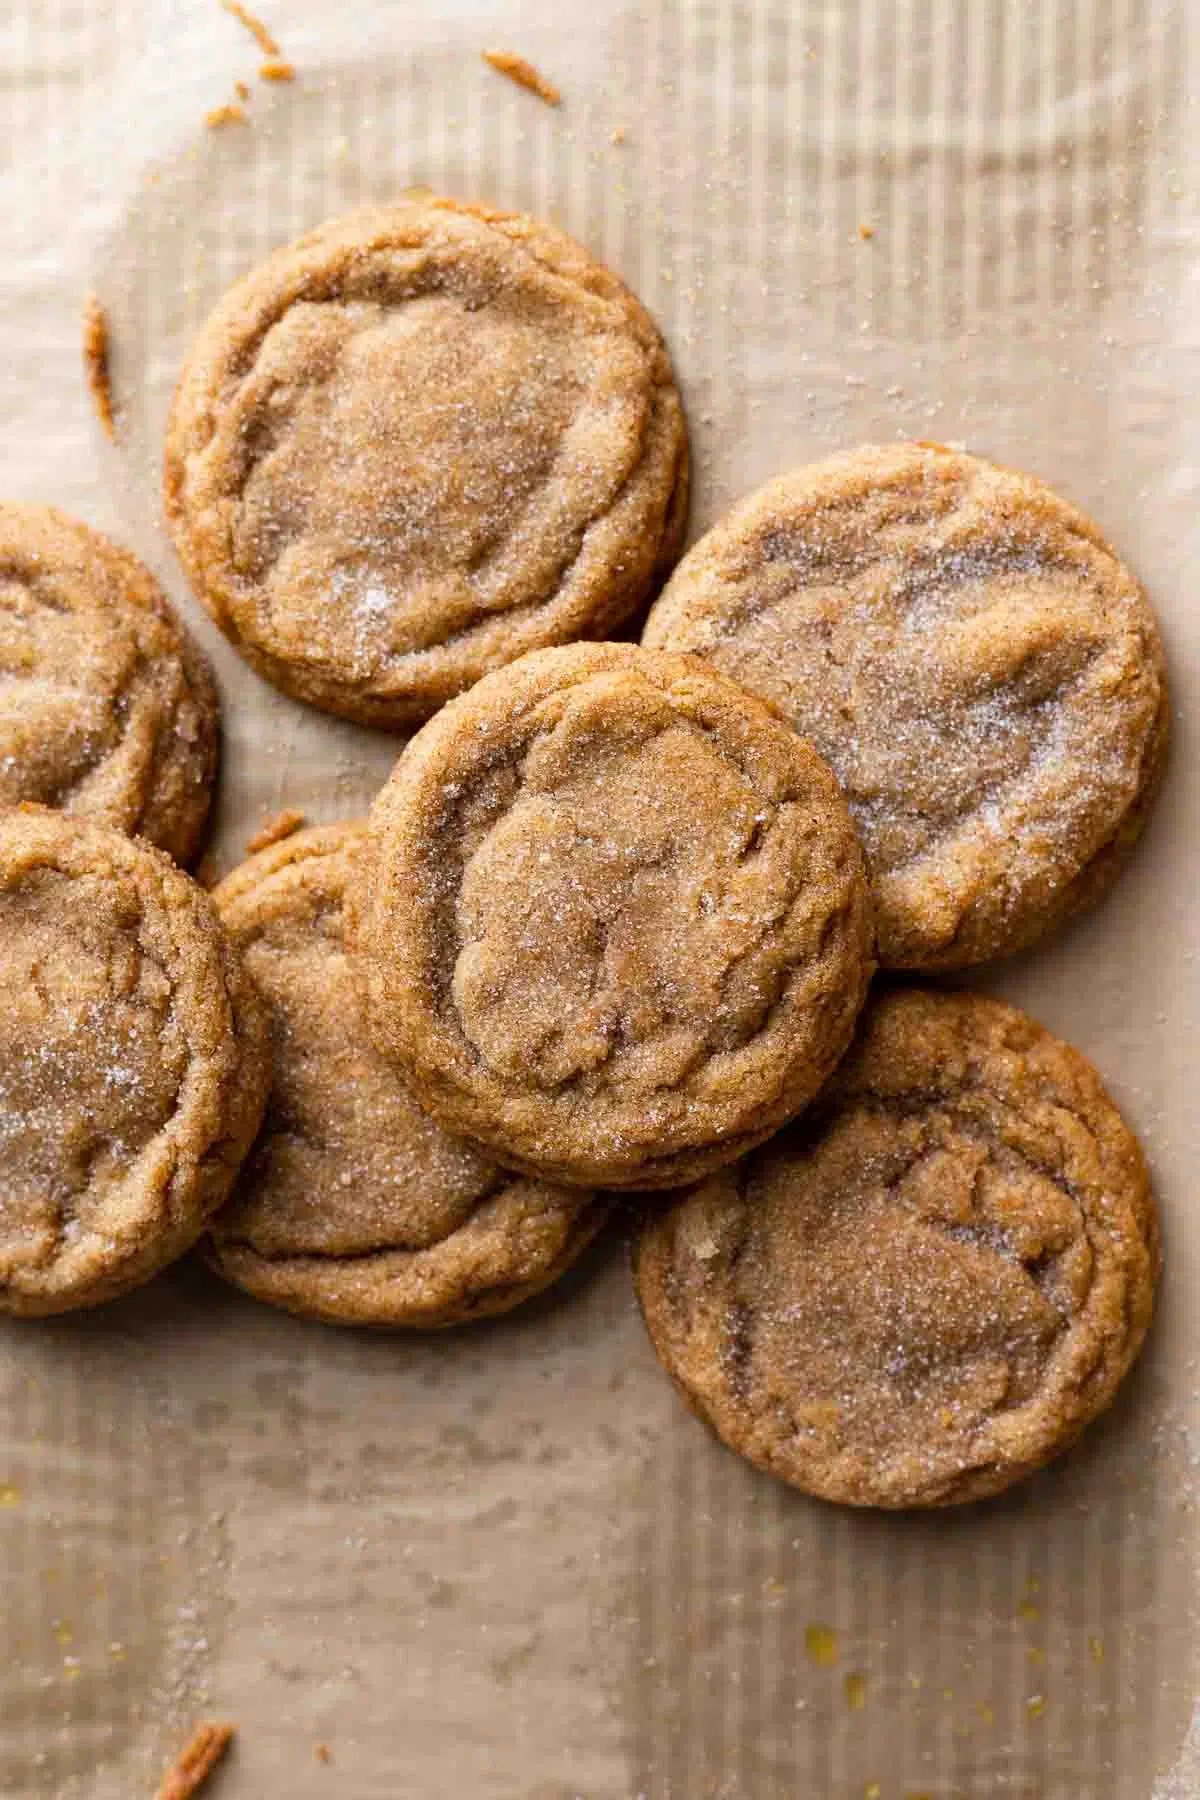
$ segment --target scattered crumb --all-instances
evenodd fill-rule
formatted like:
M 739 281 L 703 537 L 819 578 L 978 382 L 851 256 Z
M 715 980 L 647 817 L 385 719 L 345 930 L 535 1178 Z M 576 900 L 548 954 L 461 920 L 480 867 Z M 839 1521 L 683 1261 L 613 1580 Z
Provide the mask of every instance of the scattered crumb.
M 235 103 L 227 103 L 209 111 L 205 116 L 205 124 L 208 129 L 213 130 L 244 122 L 246 118 L 245 107 Z
M 83 319 L 83 357 L 86 383 L 99 421 L 110 440 L 115 438 L 115 422 L 110 379 L 110 338 L 107 314 L 97 297 L 92 293 L 85 301 Z
M 873 1781 L 866 1784 L 864 1791 L 864 1800 L 881 1800 L 882 1789 L 879 1783 Z
M 832 1666 L 837 1662 L 838 1652 L 836 1633 L 828 1626 L 821 1624 L 809 1624 L 805 1630 L 805 1645 L 806 1653 L 810 1660 L 819 1666 Z
M 484 50 L 481 54 L 484 61 L 492 67 L 551 106 L 558 107 L 561 103 L 561 91 L 550 82 L 527 60 L 512 52 L 501 50 Z
M 1038 1621 L 1040 1614 L 1038 1607 L 1031 1600 L 1022 1600 L 1017 1609 L 1017 1616 L 1024 1621 L 1032 1623 Z
M 265 849 L 290 836 L 304 824 L 306 815 L 297 809 L 287 808 L 281 810 L 267 820 L 246 844 L 247 853 L 252 854 Z
M 1102 1664 L 1104 1660 L 1104 1648 L 1102 1638 L 1096 1634 L 1088 1639 L 1089 1652 L 1094 1663 Z M 0 1502 L 3 1498 L 3 1490 L 0 1490 Z
M 242 80 L 235 81 L 235 91 L 239 100 L 245 102 L 250 98 L 251 90 L 249 84 Z
M 995 1721 L 995 1714 L 993 1708 L 987 1703 L 980 1703 L 977 1710 L 981 1719 L 985 1725 L 992 1725 Z
M 954 1697 L 954 1690 L 952 1686 L 945 1686 L 942 1691 L 943 1698 L 948 1701 L 952 1701 Z
M 13 1483 L 0 1483 L 0 1508 L 14 1508 L 21 1502 L 21 1490 Z
M 209 1775 L 227 1751 L 234 1735 L 234 1727 L 224 1723 L 202 1722 L 196 1726 L 189 1741 L 165 1776 L 155 1800 L 188 1800 L 199 1791 Z
M 289 62 L 280 58 L 272 58 L 263 62 L 259 69 L 259 76 L 263 81 L 279 83 L 292 82 L 295 78 L 295 67 Z
M 1031 1645 L 1027 1647 L 1026 1653 L 1028 1660 L 1036 1664 L 1040 1664 L 1044 1662 L 1045 1658 L 1044 1650 L 1040 1647 L 1035 1645 Z
M 1028 1715 L 1032 1718 L 1038 1718 L 1044 1713 L 1046 1706 L 1045 1697 L 1039 1694 L 1030 1697 L 1025 1704 Z
M 916 1674 L 910 1673 L 908 1678 L 911 1687 L 915 1690 L 920 1690 L 922 1686 L 922 1678 Z
M 627 128 L 623 125 L 618 125 L 612 130 L 610 142 L 614 145 L 619 146 L 623 145 L 627 142 L 628 136 Z
M 867 1686 L 865 1676 L 860 1673 L 854 1672 L 846 1675 L 844 1683 L 844 1687 L 846 1702 L 849 1708 L 854 1711 L 862 1710 L 865 1706 Z
M 858 236 L 861 241 L 870 241 L 875 235 L 875 229 L 872 225 L 860 222 L 858 226 Z
M 225 10 L 238 20 L 253 37 L 264 54 L 269 57 L 279 57 L 281 53 L 279 45 L 266 25 L 237 0 L 221 0 L 221 4 Z
M 331 1752 L 329 1746 L 323 1742 L 318 1742 L 314 1748 L 314 1755 L 316 1760 L 323 1764 L 328 1764 L 331 1760 Z

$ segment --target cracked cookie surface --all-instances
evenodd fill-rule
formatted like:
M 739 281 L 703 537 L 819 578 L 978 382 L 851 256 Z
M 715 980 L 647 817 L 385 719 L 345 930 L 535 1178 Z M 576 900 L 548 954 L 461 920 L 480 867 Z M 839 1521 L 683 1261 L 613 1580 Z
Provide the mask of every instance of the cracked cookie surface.
M 50 1313 L 100 1303 L 140 1284 L 191 1246 L 224 1199 L 260 1121 L 270 1077 L 267 1018 L 206 895 L 160 852 L 111 828 L 25 805 L 0 814 L 0 1066 L 0 1310 L 20 1314 Z
M 861 853 L 843 801 L 825 764 L 766 707 L 699 662 L 609 643 L 540 652 L 491 677 L 445 709 L 411 742 L 374 806 L 356 910 L 373 1034 L 436 1118 L 491 1147 L 502 1162 L 567 1181 L 622 1188 L 671 1186 L 729 1160 L 801 1109 L 847 1046 L 871 969 L 871 925 Z
M 266 677 L 297 698 L 369 724 L 408 730 L 485 673 L 538 646 L 608 635 L 644 602 L 679 550 L 685 523 L 688 461 L 685 423 L 667 352 L 655 324 L 626 287 L 554 228 L 523 216 L 428 197 L 335 219 L 280 251 L 231 289 L 206 324 L 185 365 L 166 434 L 165 503 L 176 545 L 196 592 L 233 643 Z
M 1164 764 L 1169 714 L 1158 626 L 1140 588 L 1090 521 L 1032 477 L 934 445 L 913 443 L 851 451 L 778 478 L 742 502 L 688 553 L 649 616 L 644 643 L 701 656 L 774 704 L 831 764 L 845 791 L 870 864 L 882 965 L 927 970 L 959 968 L 1023 948 L 1108 891 L 1139 834 Z
M 656 1352 L 696 1412 L 734 1449 L 782 1479 L 828 1500 L 887 1507 L 944 1505 L 997 1493 L 1065 1449 L 1111 1401 L 1149 1329 L 1159 1258 L 1157 1218 L 1141 1151 L 1085 1058 L 1012 1007 L 984 997 L 909 989 L 883 993 L 867 1005 L 856 1044 L 811 1112 L 768 1144 L 650 1218 L 635 1251 L 635 1283 Z
M 263 1127 L 232 1200 L 214 1222 L 206 1253 L 217 1271 L 258 1298 L 316 1318 L 374 1326 L 440 1326 L 508 1310 L 554 1281 L 589 1243 L 609 1213 L 604 1197 L 511 1175 L 474 1146 L 445 1132 L 419 1108 L 365 1035 L 359 987 L 344 942 L 345 893 L 365 834 L 359 824 L 305 830 L 243 863 L 215 889 L 213 899 L 272 1016 L 275 1042 L 273 1086 Z
M 198 848 L 209 810 L 218 753 L 218 702 L 207 660 L 180 623 L 150 573 L 136 558 L 77 520 L 49 507 L 0 502 L 0 804 L 38 803 L 97 820 L 148 839 L 182 863 L 190 860 Z

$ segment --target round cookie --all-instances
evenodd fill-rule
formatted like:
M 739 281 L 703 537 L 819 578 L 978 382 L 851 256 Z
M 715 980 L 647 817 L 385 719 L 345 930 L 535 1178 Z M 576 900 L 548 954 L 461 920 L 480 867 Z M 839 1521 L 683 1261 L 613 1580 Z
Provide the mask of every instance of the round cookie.
M 1035 479 L 932 444 L 909 443 L 845 453 L 776 479 L 733 509 L 684 559 L 649 617 L 645 644 L 697 654 L 773 702 L 830 763 L 846 792 L 871 868 L 881 964 L 897 968 L 951 970 L 1024 948 L 1109 889 L 1140 831 L 1163 766 L 1170 717 L 1158 629 L 1142 591 L 1092 523 Z
M 0 1157 L 0 1312 L 46 1315 L 107 1301 L 146 1280 L 193 1245 L 227 1194 L 260 1121 L 270 1081 L 268 1019 L 205 893 L 159 851 L 118 831 L 38 807 L 23 806 L 0 813 Z
M 613 633 L 649 596 L 680 549 L 686 514 L 688 458 L 685 419 L 659 330 L 625 286 L 558 230 L 526 217 L 424 196 L 331 221 L 275 254 L 221 300 L 188 357 L 167 428 L 165 506 L 177 549 L 197 593 L 236 648 L 265 676 L 294 697 L 366 724 L 408 730 L 487 672 L 534 648 Z
M 855 1047 L 811 1112 L 768 1144 L 650 1218 L 635 1250 L 636 1287 L 656 1351 L 693 1408 L 731 1447 L 785 1481 L 828 1500 L 890 1508 L 949 1504 L 994 1495 L 1060 1453 L 1110 1402 L 1146 1337 L 1159 1261 L 1157 1218 L 1142 1154 L 1086 1059 L 1013 1008 L 988 998 L 915 989 L 885 992 L 868 1004 Z
M 379 1047 L 398 1062 L 421 1102 L 449 1128 L 487 1144 L 503 1163 L 557 1180 L 619 1188 L 658 1188 L 696 1177 L 760 1141 L 807 1102 L 847 1047 L 871 970 L 871 927 L 861 849 L 830 771 L 767 707 L 700 663 L 615 643 L 540 651 L 485 680 L 445 709 L 410 743 L 373 807 L 355 925 L 367 979 L 369 1021 Z
M 217 765 L 219 720 L 216 690 L 206 659 L 176 617 L 152 576 L 138 560 L 80 522 L 50 507 L 0 502 L 0 805 L 32 801 L 87 816 L 149 840 L 183 863 L 197 851 L 208 814 Z
M 233 1198 L 213 1224 L 207 1254 L 217 1271 L 259 1299 L 329 1321 L 376 1326 L 440 1326 L 508 1310 L 554 1281 L 592 1239 L 609 1214 L 609 1203 L 590 1193 L 514 1177 L 424 1115 L 364 1035 L 357 981 L 344 945 L 345 890 L 364 837 L 360 824 L 306 830 L 246 861 L 215 889 L 213 899 L 275 1023 L 274 1078 L 266 1119 Z

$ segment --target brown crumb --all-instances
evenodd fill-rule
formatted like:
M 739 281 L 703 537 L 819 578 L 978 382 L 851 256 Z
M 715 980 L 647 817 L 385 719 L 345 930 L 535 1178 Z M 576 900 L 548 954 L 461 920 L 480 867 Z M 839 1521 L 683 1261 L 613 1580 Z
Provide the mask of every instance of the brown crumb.
M 190 1739 L 166 1774 L 157 1792 L 156 1800 L 188 1800 L 198 1792 L 228 1749 L 234 1735 L 234 1726 L 222 1723 L 201 1722 L 194 1729 Z
M 628 135 L 626 126 L 618 125 L 612 131 L 610 140 L 613 145 L 620 146 L 626 144 Z
M 205 125 L 212 130 L 219 129 L 229 125 L 245 122 L 246 114 L 244 107 L 235 103 L 228 103 L 210 110 L 205 116 Z
M 556 107 L 561 104 L 561 92 L 555 85 L 547 80 L 533 64 L 515 53 L 502 50 L 485 50 L 481 53 L 483 58 L 490 66 L 533 94 L 549 105 Z
M 263 81 L 279 83 L 290 82 L 295 79 L 295 69 L 291 63 L 282 59 L 275 58 L 264 61 L 259 68 L 259 76 Z
M 287 808 L 281 810 L 267 820 L 246 845 L 247 854 L 253 854 L 269 847 L 293 834 L 305 823 L 305 813 L 296 809 Z
M 870 241 L 875 235 L 875 228 L 871 225 L 867 223 L 860 223 L 858 227 L 858 236 L 861 241 Z
M 315 1745 L 314 1754 L 317 1761 L 323 1764 L 328 1764 L 331 1760 L 331 1754 L 329 1746 L 325 1743 L 321 1742 Z
M 85 301 L 83 319 L 83 356 L 86 382 L 100 423 L 110 440 L 115 438 L 115 422 L 110 379 L 110 338 L 107 314 L 97 297 L 92 293 Z
M 224 9 L 240 22 L 253 37 L 264 54 L 269 57 L 279 57 L 281 53 L 280 46 L 266 25 L 237 0 L 220 0 Z
M 242 80 L 235 81 L 235 91 L 240 101 L 246 101 L 250 98 L 251 90 L 249 84 Z

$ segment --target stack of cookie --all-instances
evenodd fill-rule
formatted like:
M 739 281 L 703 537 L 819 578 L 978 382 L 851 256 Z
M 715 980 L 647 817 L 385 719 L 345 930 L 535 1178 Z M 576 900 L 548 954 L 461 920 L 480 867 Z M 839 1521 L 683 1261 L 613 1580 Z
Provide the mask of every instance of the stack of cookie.
M 998 1491 L 1066 1445 L 1109 1401 L 1147 1332 L 1158 1260 L 1156 1219 L 1141 1153 L 1085 1059 L 1006 1005 L 929 986 L 870 985 L 875 971 L 952 971 L 1026 947 L 1108 888 L 1136 839 L 1161 772 L 1169 717 L 1158 633 L 1142 593 L 1092 524 L 1033 480 L 934 445 L 906 444 L 837 457 L 767 485 L 694 546 L 653 604 L 641 643 L 613 642 L 656 594 L 682 544 L 689 464 L 682 408 L 657 328 L 624 286 L 549 226 L 450 202 L 416 200 L 331 223 L 277 254 L 222 301 L 188 360 L 169 424 L 165 488 L 171 529 L 197 596 L 254 667 L 296 698 L 379 727 L 416 731 L 366 821 L 305 831 L 254 856 L 207 897 L 132 831 L 189 855 L 212 777 L 212 698 L 197 655 L 129 559 L 101 593 L 102 545 L 70 606 L 113 667 L 78 685 L 97 718 L 73 739 L 43 672 L 64 620 L 56 545 L 10 586 L 15 704 L 36 724 L 41 762 L 12 727 L 4 798 L 43 802 L 0 821 L 0 943 L 22 1003 L 6 1033 L 0 1304 L 19 1312 L 90 1303 L 139 1281 L 202 1234 L 212 1266 L 257 1297 L 314 1317 L 382 1326 L 438 1326 L 510 1307 L 555 1279 L 603 1224 L 615 1193 L 674 1192 L 641 1200 L 634 1271 L 652 1341 L 687 1399 L 733 1447 L 800 1488 L 860 1505 L 944 1504 Z

